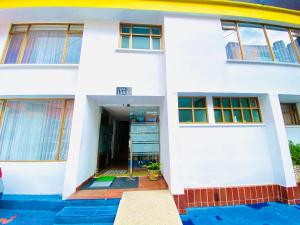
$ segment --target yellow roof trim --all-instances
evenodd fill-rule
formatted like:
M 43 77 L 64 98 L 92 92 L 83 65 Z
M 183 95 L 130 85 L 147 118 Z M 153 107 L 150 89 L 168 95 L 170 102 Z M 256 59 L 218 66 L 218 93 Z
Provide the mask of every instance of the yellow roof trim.
M 300 25 L 300 11 L 293 10 L 276 7 L 257 4 L 227 0 L 0 0 L 0 8 L 4 9 L 13 8 L 51 7 L 77 7 L 100 8 L 113 8 L 124 9 L 147 10 L 171 12 L 189 13 L 212 14 L 226 16 L 233 16 L 267 20 Z

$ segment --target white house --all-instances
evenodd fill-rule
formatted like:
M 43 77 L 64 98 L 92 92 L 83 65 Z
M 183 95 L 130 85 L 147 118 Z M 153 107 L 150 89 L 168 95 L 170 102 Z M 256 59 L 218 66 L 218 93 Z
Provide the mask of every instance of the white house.
M 62 194 L 64 199 L 68 198 L 80 185 L 92 176 L 111 159 L 121 157 L 115 146 L 121 138 L 109 143 L 109 152 L 101 153 L 104 135 L 116 135 L 116 130 L 129 138 L 129 126 L 138 120 L 155 123 L 159 128 L 159 138 L 156 146 L 146 151 L 145 159 L 150 160 L 154 157 L 163 164 L 162 173 L 180 211 L 192 206 L 253 203 L 278 200 L 293 204 L 299 197 L 288 144 L 289 140 L 300 144 L 300 11 L 248 3 L 221 1 L 197 1 L 193 2 L 177 1 L 125 1 L 121 6 L 115 1 L 93 3 L 89 1 L 46 1 L 28 3 L 10 2 L 0 3 L 0 50 L 3 54 L 0 69 L 0 165 L 4 173 L 5 194 Z M 123 157 L 127 160 L 129 153 L 125 151 Z

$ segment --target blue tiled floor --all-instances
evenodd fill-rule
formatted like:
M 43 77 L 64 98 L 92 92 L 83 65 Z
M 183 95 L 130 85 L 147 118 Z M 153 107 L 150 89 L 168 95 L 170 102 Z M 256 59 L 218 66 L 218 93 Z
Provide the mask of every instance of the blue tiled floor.
M 291 206 L 285 204 L 272 202 L 273 203 L 265 203 L 253 205 L 230 206 L 222 207 L 215 207 L 193 208 L 187 208 L 187 214 L 181 217 L 184 225 L 300 225 L 300 205 L 289 205 Z
M 7 224 L 11 225 L 26 225 L 52 225 L 54 222 L 55 214 L 58 213 L 54 211 L 30 210 L 11 210 L 1 209 L 0 212 L 0 218 L 4 218 L 8 219 L 15 215 L 16 215 L 16 218 L 11 222 Z
M 16 218 L 7 224 L 12 225 L 52 225 L 56 223 L 62 224 L 66 224 L 70 223 L 84 225 L 87 221 L 90 224 L 97 224 L 99 223 L 112 225 L 117 211 L 120 199 L 108 199 L 86 200 L 71 200 L 63 201 L 59 195 L 48 195 L 50 196 L 42 195 L 4 195 L 0 201 L 0 224 L 3 224 L 1 219 L 9 219 L 14 216 L 16 216 Z M 87 215 L 87 210 L 91 213 Z M 90 214 L 94 216 L 90 218 Z

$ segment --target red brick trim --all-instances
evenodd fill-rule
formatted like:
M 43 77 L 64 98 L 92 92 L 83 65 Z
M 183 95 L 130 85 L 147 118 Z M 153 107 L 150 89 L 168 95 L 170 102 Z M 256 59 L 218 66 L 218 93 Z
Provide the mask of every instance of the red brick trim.
M 296 199 L 300 198 L 300 183 L 298 183 L 298 186 L 292 187 L 285 187 L 278 185 L 266 185 L 250 186 L 228 187 L 206 188 L 191 188 L 185 189 L 184 194 L 178 195 L 173 195 L 175 203 L 180 213 L 183 214 L 186 212 L 186 208 L 191 207 L 221 206 L 231 205 L 248 204 L 252 204 L 266 202 L 278 201 L 283 202 L 289 204 L 296 204 Z

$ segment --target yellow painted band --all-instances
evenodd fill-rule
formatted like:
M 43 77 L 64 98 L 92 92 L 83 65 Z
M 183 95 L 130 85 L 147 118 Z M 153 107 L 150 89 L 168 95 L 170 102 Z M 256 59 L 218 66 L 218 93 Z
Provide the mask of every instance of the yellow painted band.
M 4 9 L 13 8 L 49 7 L 76 7 L 99 8 L 110 8 L 142 10 L 147 10 L 171 12 L 188 13 L 210 14 L 226 16 L 233 16 L 258 19 L 267 20 L 300 25 L 300 11 L 293 10 L 263 5 L 225 0 L 0 0 L 0 8 Z

